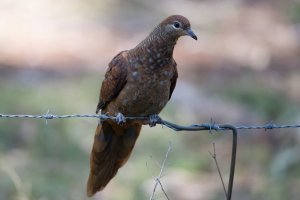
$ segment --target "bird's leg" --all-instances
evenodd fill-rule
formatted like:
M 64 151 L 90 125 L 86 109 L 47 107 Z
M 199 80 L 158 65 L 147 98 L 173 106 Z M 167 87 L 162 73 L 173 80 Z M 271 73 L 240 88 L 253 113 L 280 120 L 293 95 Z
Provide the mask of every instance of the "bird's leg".
M 149 126 L 152 127 L 157 126 L 155 125 L 159 123 L 163 120 L 156 114 L 152 114 L 154 115 L 150 115 L 149 118 Z
M 126 122 L 126 118 L 125 117 L 122 113 L 118 113 L 116 116 L 115 120 L 118 125 L 122 125 Z

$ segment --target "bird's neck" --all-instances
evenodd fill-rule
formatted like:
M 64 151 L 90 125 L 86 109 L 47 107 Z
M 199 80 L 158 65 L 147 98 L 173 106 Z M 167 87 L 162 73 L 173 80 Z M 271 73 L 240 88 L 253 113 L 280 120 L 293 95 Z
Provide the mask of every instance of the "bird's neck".
M 163 66 L 168 63 L 172 60 L 174 47 L 177 41 L 177 38 L 172 38 L 167 35 L 161 33 L 163 32 L 158 28 L 155 28 L 149 35 L 149 36 L 145 38 L 142 42 L 133 49 L 132 50 L 134 56 L 137 55 L 143 55 L 143 58 L 138 58 L 145 63 L 149 64 L 149 66 L 154 66 L 159 67 Z

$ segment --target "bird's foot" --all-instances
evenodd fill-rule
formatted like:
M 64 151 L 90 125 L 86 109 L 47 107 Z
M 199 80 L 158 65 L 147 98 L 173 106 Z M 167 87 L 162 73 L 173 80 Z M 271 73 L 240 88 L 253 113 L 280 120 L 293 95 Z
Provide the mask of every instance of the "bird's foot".
M 152 114 L 154 115 L 150 115 L 149 118 L 149 126 L 152 127 L 157 126 L 155 125 L 161 123 L 162 119 L 156 114 Z
M 125 116 L 121 113 L 118 113 L 115 119 L 115 120 L 118 125 L 122 125 L 125 124 L 126 120 Z

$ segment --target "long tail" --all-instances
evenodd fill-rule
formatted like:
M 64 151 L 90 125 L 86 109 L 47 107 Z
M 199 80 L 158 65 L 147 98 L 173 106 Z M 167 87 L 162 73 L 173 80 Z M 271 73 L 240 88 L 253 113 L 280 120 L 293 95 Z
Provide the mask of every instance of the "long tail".
M 135 124 L 129 126 L 123 126 L 127 128 L 125 128 L 118 126 L 115 128 L 107 122 L 102 122 L 102 125 L 98 124 L 95 134 L 94 138 L 94 142 L 90 157 L 90 172 L 87 184 L 87 194 L 90 198 L 92 196 L 97 192 L 103 190 L 104 188 L 109 182 L 116 174 L 119 168 L 123 166 L 127 161 L 138 137 L 141 129 L 141 125 Z

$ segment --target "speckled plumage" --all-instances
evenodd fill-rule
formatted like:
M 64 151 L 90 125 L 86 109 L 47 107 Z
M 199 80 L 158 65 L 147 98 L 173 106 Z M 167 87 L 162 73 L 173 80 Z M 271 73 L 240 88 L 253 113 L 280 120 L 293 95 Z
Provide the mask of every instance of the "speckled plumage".
M 198 39 L 190 29 L 190 23 L 185 17 L 178 15 L 173 15 L 164 20 L 140 43 L 133 49 L 121 52 L 112 59 L 106 72 L 105 77 L 101 88 L 99 101 L 96 112 L 100 111 L 103 113 L 116 116 L 119 112 L 126 116 L 148 116 L 160 113 L 170 98 L 175 87 L 178 74 L 177 75 L 176 63 L 173 58 L 173 50 L 178 38 L 184 35 L 188 35 L 196 39 Z M 129 121 L 124 124 L 119 125 L 112 121 L 107 121 L 99 123 L 95 134 L 94 143 L 90 159 L 91 170 L 87 186 L 87 195 L 91 196 L 106 186 L 110 179 L 114 177 L 118 170 L 128 159 L 141 129 L 142 123 L 139 121 Z

